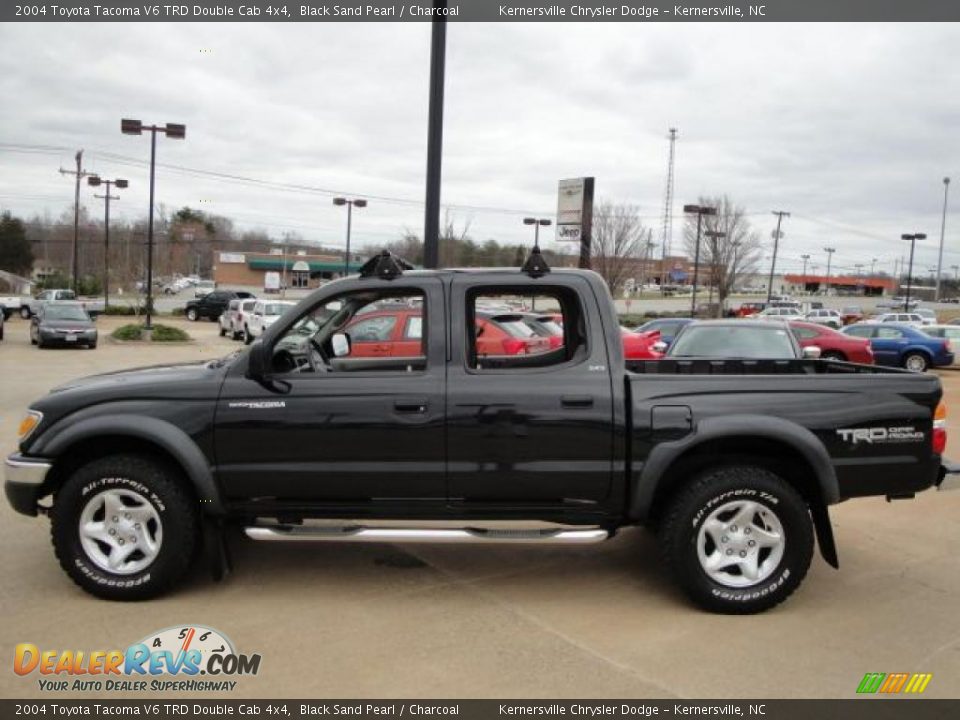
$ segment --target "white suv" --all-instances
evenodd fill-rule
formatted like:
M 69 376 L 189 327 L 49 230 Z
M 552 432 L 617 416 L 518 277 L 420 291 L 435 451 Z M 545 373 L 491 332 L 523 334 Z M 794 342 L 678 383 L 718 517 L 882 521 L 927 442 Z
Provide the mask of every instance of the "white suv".
M 910 326 L 920 328 L 926 325 L 933 325 L 935 321 L 916 313 L 898 313 L 893 312 L 883 314 L 875 318 L 875 322 L 888 323 L 896 323 Z
M 244 313 L 244 342 L 249 345 L 255 338 L 260 337 L 267 328 L 271 325 L 287 310 L 296 304 L 292 302 L 265 300 L 257 300 L 252 311 Z

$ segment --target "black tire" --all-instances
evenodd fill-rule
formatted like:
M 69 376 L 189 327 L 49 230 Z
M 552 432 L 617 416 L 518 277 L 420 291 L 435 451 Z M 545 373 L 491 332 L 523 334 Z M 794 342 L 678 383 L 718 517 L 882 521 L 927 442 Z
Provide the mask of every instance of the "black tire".
M 184 487 L 178 473 L 164 463 L 140 455 L 113 455 L 94 460 L 75 471 L 55 494 L 51 515 L 51 535 L 56 555 L 62 567 L 75 583 L 91 594 L 101 598 L 115 600 L 142 600 L 157 596 L 169 590 L 185 573 L 193 560 L 199 541 L 199 515 L 197 502 Z M 127 574 L 115 573 L 104 569 L 93 560 L 82 545 L 78 525 L 85 506 L 107 490 L 119 490 L 137 494 L 151 506 L 159 520 L 163 535 L 156 557 L 138 572 Z
M 20 314 L 21 318 L 26 319 L 31 319 L 31 312 L 29 306 L 21 306 L 20 310 Z
M 1 322 L 0 324 L 0 340 L 3 340 L 4 336 L 4 326 Z
M 728 614 L 750 614 L 764 611 L 784 601 L 799 586 L 807 572 L 812 558 L 814 539 L 812 520 L 806 502 L 793 488 L 773 472 L 758 466 L 733 465 L 705 470 L 689 482 L 667 505 L 659 531 L 659 538 L 663 558 L 676 580 L 694 602 L 710 611 Z M 751 517 L 750 526 L 756 528 L 755 521 L 768 524 L 771 514 L 782 528 L 783 548 L 779 561 L 772 565 L 773 551 L 762 548 L 744 534 L 747 528 L 731 525 L 723 531 L 730 534 L 732 543 L 753 542 L 757 550 L 742 549 L 735 554 L 756 552 L 762 568 L 764 558 L 772 564 L 757 582 L 740 587 L 732 587 L 709 576 L 700 561 L 698 544 L 711 545 L 709 534 L 700 530 L 718 509 L 741 500 L 754 502 L 761 508 Z M 730 582 L 736 582 L 738 571 L 725 573 Z M 717 514 L 718 521 L 727 523 L 722 514 Z M 734 569 L 740 566 L 729 564 L 723 567 Z M 725 555 L 732 555 L 729 546 Z
M 192 322 L 196 322 L 199 318 L 199 314 L 196 308 L 190 308 L 187 309 L 185 313 L 187 320 Z
M 97 344 L 98 344 L 96 341 L 91 343 L 88 346 L 88 348 L 92 350 L 97 348 Z
M 227 333 L 226 332 L 226 331 L 221 324 L 219 328 L 219 336 L 221 337 L 225 337 Z
M 909 352 L 904 357 L 902 363 L 904 368 L 910 370 L 917 372 L 924 372 L 930 367 L 930 360 L 924 353 L 918 352 Z
M 246 345 L 252 344 L 254 337 L 250 334 L 249 329 L 245 324 L 243 334 L 243 340 Z
M 822 359 L 833 360 L 846 361 L 846 357 L 843 352 L 837 351 L 828 351 L 822 354 Z

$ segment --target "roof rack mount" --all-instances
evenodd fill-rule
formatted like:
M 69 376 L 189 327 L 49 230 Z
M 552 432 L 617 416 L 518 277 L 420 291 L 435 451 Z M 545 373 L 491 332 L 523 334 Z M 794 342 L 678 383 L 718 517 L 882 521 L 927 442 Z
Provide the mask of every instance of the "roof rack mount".
M 402 275 L 405 270 L 413 270 L 414 266 L 402 258 L 393 254 L 388 250 L 384 249 L 378 254 L 373 256 L 360 267 L 359 274 L 360 278 L 368 278 L 375 277 L 386 280 L 392 280 Z

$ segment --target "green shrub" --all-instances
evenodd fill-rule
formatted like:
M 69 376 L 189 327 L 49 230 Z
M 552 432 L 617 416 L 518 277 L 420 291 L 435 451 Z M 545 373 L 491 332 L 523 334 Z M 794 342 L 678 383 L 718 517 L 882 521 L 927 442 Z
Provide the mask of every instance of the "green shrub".
M 153 328 L 152 338 L 154 342 L 185 342 L 191 339 L 188 333 L 179 328 L 165 325 L 154 325 Z
M 189 334 L 179 328 L 163 325 L 153 325 L 152 332 L 152 342 L 186 342 L 191 340 Z M 120 327 L 113 331 L 112 338 L 123 341 L 138 341 L 143 339 L 143 326 L 139 324 L 128 324 Z
M 170 315 L 173 316 L 185 316 L 186 307 L 176 307 L 171 310 Z
M 107 306 L 102 314 L 112 316 L 133 316 L 139 314 L 143 314 L 145 310 L 142 306 L 139 309 L 131 305 L 121 305 L 115 304 Z
M 141 339 L 142 326 L 135 324 L 127 324 L 129 325 L 124 325 L 114 330 L 111 335 L 115 339 L 125 341 L 135 341 Z

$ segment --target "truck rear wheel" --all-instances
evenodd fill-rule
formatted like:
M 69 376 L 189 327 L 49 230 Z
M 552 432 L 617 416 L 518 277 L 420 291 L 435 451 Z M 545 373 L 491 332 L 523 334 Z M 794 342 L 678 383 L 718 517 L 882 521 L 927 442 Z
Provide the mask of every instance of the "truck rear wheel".
M 56 494 L 51 514 L 51 535 L 56 555 L 63 569 L 81 588 L 98 597 L 114 600 L 142 600 L 162 594 L 181 578 L 191 563 L 198 541 L 199 515 L 197 505 L 169 467 L 148 457 L 136 455 L 114 455 L 95 460 L 75 471 Z
M 706 470 L 697 476 L 673 498 L 666 510 L 659 534 L 663 557 L 678 582 L 695 603 L 711 611 L 732 614 L 749 614 L 764 611 L 784 601 L 801 583 L 810 565 L 813 549 L 813 528 L 810 513 L 804 500 L 795 490 L 777 475 L 762 467 L 739 465 Z

